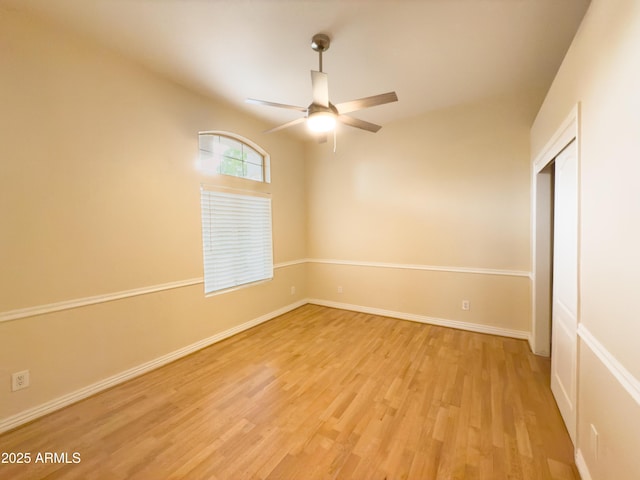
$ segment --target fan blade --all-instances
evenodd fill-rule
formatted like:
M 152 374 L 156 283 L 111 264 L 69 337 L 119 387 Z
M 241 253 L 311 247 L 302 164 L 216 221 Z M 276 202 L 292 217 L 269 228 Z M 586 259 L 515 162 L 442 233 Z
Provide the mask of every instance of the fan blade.
M 312 86 L 312 93 L 313 103 L 327 108 L 329 107 L 328 79 L 328 77 L 326 73 L 311 70 Z
M 389 92 L 387 93 L 381 94 L 350 101 L 341 103 L 335 106 L 339 113 L 342 114 L 348 113 L 367 108 L 397 101 L 399 100 L 395 92 Z
M 338 120 L 347 125 L 368 131 L 375 133 L 381 129 L 382 127 L 378 125 L 359 119 L 345 115 L 338 115 Z
M 264 133 L 270 133 L 278 131 L 295 125 L 304 122 L 306 119 L 306 117 L 303 117 L 299 118 L 281 125 L 270 129 L 263 132 Z
M 269 106 L 290 109 L 299 111 L 303 112 L 307 112 L 307 108 L 303 107 L 296 106 L 278 103 L 260 100 L 250 98 L 246 98 L 245 102 L 251 104 Z

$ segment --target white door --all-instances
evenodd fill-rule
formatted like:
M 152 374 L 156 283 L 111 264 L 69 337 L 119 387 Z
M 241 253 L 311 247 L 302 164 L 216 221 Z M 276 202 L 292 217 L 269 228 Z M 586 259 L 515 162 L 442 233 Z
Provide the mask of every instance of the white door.
M 577 324 L 578 294 L 578 171 L 576 143 L 574 139 L 555 159 L 554 249 L 553 258 L 552 342 L 551 375 L 551 388 L 571 438 L 575 446 L 576 424 Z

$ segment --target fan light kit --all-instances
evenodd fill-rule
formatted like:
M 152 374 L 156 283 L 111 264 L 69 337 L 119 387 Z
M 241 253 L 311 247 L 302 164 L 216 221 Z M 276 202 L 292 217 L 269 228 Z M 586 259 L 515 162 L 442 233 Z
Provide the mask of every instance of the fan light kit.
M 320 133 L 332 131 L 336 125 L 336 117 L 334 113 L 328 112 L 319 111 L 314 113 L 309 114 L 307 118 L 307 126 L 311 131 Z
M 330 47 L 330 38 L 325 34 L 320 33 L 313 36 L 311 44 L 312 49 L 319 54 L 319 71 L 311 70 L 312 90 L 312 102 L 307 108 L 303 107 L 247 98 L 246 102 L 251 104 L 262 105 L 295 110 L 305 113 L 305 116 L 268 130 L 264 133 L 269 133 L 277 131 L 305 122 L 311 131 L 319 133 L 321 141 L 326 141 L 326 133 L 334 130 L 337 122 L 374 133 L 380 130 L 381 126 L 347 115 L 349 113 L 375 106 L 398 101 L 396 93 L 391 92 L 341 103 L 334 105 L 329 101 L 328 82 L 328 75 L 322 71 L 322 56 Z

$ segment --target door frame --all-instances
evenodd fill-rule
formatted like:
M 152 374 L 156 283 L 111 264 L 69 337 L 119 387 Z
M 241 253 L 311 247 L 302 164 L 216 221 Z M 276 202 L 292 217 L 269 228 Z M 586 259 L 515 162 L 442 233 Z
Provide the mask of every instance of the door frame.
M 577 103 L 532 163 L 531 186 L 531 234 L 532 296 L 531 307 L 532 331 L 529 343 L 532 351 L 535 355 L 550 356 L 551 334 L 551 273 L 553 268 L 551 255 L 552 245 L 549 232 L 552 220 L 549 205 L 552 178 L 547 168 L 555 158 L 571 141 L 575 140 L 576 148 L 578 175 L 578 240 L 577 244 L 578 266 L 577 290 L 578 294 L 577 317 L 580 324 L 580 233 L 581 229 L 580 216 L 581 192 L 580 183 L 580 159 L 581 155 L 580 136 L 580 103 Z

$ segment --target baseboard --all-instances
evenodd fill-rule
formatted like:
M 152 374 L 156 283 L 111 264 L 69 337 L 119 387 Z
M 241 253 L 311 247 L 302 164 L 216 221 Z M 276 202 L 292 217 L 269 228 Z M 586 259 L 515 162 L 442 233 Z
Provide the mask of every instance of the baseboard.
M 531 334 L 526 331 L 508 329 L 480 324 L 438 318 L 415 314 L 388 310 L 377 308 L 351 304 L 315 299 L 308 299 L 308 303 L 329 307 L 395 318 L 428 324 L 452 328 L 480 333 L 489 334 L 513 338 L 529 340 Z
M 535 354 L 538 355 L 535 351 L 534 347 L 533 336 L 531 332 L 527 332 L 527 335 L 526 340 L 527 340 L 530 351 Z
M 251 328 L 304 305 L 308 303 L 307 300 L 301 300 L 281 308 L 197 342 L 107 378 L 57 398 L 4 419 L 0 420 L 0 433 L 10 430 L 86 398 L 107 389 L 155 369 Z
M 202 340 L 87 386 L 4 419 L 0 420 L 0 433 L 10 430 L 124 382 L 174 361 L 227 338 L 309 303 L 329 307 L 379 315 L 406 320 L 476 332 L 521 339 L 529 339 L 529 332 L 432 317 L 408 313 L 363 306 L 317 299 L 303 299 Z
M 577 449 L 575 455 L 575 463 L 582 480 L 592 480 L 589 470 L 587 466 L 584 458 L 580 449 Z

